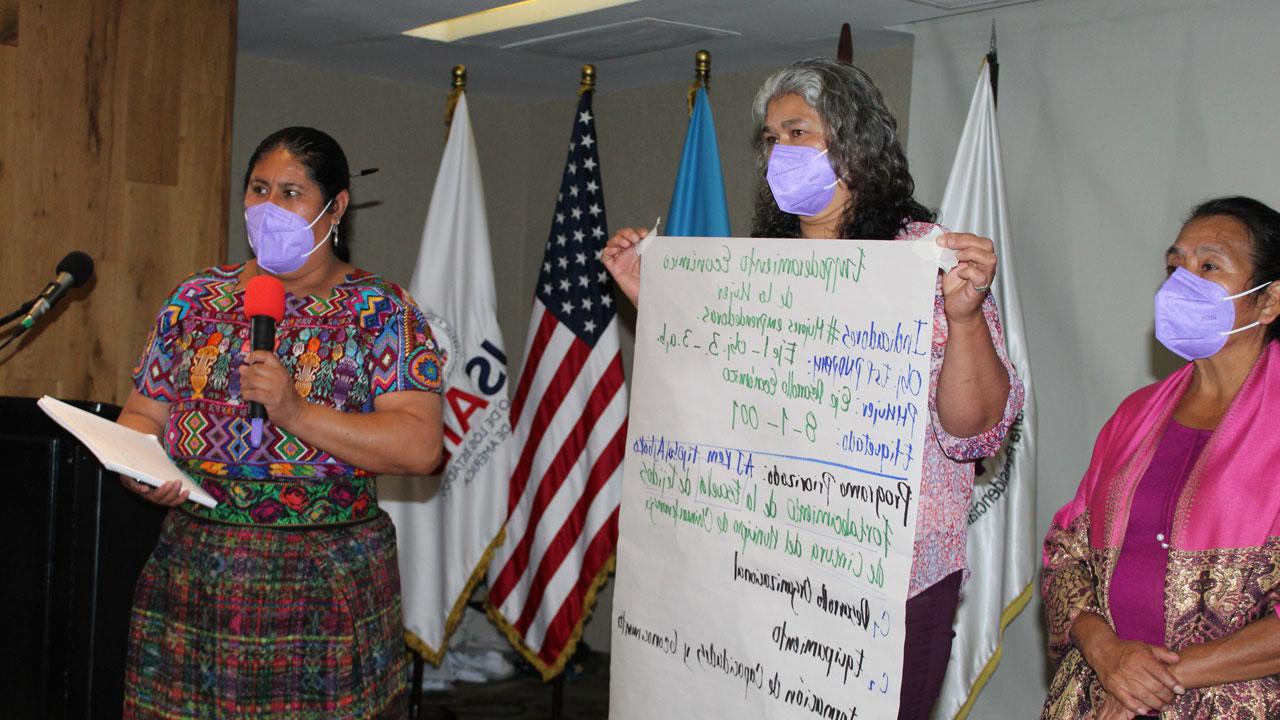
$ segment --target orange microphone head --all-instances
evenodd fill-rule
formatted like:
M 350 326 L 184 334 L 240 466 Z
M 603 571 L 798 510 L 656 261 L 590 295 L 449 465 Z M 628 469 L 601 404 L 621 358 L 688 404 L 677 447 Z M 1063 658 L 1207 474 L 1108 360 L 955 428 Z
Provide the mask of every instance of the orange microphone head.
M 284 286 L 277 278 L 263 274 L 254 277 L 249 280 L 246 288 L 244 308 L 246 317 L 267 316 L 278 322 L 282 320 L 284 312 Z

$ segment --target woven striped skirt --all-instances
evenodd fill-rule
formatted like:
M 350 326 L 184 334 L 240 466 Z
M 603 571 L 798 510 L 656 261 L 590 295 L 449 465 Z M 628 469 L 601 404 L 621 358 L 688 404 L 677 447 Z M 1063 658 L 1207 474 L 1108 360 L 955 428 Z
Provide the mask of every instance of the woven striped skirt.
M 294 531 L 207 523 L 176 509 L 168 514 L 157 546 L 137 584 L 130 626 L 124 718 L 288 718 L 308 719 L 403 718 L 407 685 L 394 527 L 384 512 L 364 524 Z

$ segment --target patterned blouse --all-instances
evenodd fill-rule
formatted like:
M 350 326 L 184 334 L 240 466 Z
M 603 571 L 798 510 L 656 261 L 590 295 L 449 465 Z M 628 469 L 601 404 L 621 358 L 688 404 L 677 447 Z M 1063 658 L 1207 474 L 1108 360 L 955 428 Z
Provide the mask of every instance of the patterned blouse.
M 927 426 L 912 567 L 908 597 L 914 597 L 950 574 L 967 568 L 967 516 L 971 502 L 974 476 L 974 461 L 997 454 L 1011 423 L 1022 409 L 1024 394 L 1023 386 L 1007 357 L 1003 332 L 993 297 L 988 293 L 982 308 L 997 355 L 1008 372 L 1010 388 L 1002 418 L 994 427 L 974 437 L 958 438 L 944 431 L 937 414 L 937 389 L 947 338 L 948 327 L 945 315 L 941 273 L 939 274 L 934 305 L 934 332 L 932 340 L 929 397 L 930 422 Z M 936 226 L 930 223 L 912 222 L 898 235 L 897 240 L 920 240 Z
M 244 292 L 235 290 L 244 264 L 210 268 L 183 280 L 164 303 L 133 373 L 134 386 L 144 396 L 170 405 L 163 441 L 170 457 L 219 502 L 215 510 L 185 502 L 185 511 L 220 522 L 247 525 L 311 526 L 361 521 L 377 515 L 373 475 L 305 442 L 267 421 L 260 447 L 251 447 L 247 402 L 240 395 L 239 378 L 240 359 L 251 350 L 250 325 L 243 312 Z M 294 389 L 308 401 L 346 412 L 372 412 L 375 398 L 385 393 L 405 390 L 439 392 L 445 359 L 422 312 L 400 286 L 358 269 L 336 286 L 329 298 L 286 294 L 284 318 L 276 325 L 277 356 L 294 381 Z

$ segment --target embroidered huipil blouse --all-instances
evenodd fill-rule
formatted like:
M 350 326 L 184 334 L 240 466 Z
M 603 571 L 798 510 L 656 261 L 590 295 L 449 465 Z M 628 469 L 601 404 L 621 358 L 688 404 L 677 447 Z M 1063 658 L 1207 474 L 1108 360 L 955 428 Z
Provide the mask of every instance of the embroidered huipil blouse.
M 927 425 L 911 576 L 908 597 L 913 597 L 952 573 L 967 569 L 967 518 L 971 502 L 975 472 L 974 461 L 997 454 L 1009 428 L 1022 409 L 1024 397 L 1023 386 L 1007 357 L 1003 332 L 993 297 L 988 294 L 981 308 L 995 349 L 1008 374 L 1010 389 L 1002 417 L 994 427 L 976 436 L 964 438 L 952 436 L 943 428 L 937 414 L 937 388 L 947 340 L 947 326 L 941 280 L 939 274 L 934 301 L 934 328 L 931 346 L 929 397 L 930 421 Z M 898 235 L 897 240 L 920 240 L 937 226 L 930 223 L 912 222 Z
M 239 366 L 251 347 L 250 326 L 244 314 L 244 292 L 236 291 L 243 264 L 211 268 L 187 278 L 170 294 L 157 318 L 132 376 L 139 393 L 171 406 L 162 441 L 173 460 L 220 503 L 215 510 L 185 502 L 183 510 L 219 522 L 249 525 L 309 526 L 356 522 L 373 517 L 377 511 L 373 475 L 309 444 L 267 421 L 260 447 L 251 447 L 247 402 L 240 394 Z M 286 294 L 284 318 L 276 325 L 277 356 L 293 380 L 294 388 L 306 401 L 346 412 L 372 412 L 375 398 L 385 393 L 406 390 L 440 392 L 444 357 L 422 312 L 398 285 L 359 269 L 337 284 L 328 298 Z

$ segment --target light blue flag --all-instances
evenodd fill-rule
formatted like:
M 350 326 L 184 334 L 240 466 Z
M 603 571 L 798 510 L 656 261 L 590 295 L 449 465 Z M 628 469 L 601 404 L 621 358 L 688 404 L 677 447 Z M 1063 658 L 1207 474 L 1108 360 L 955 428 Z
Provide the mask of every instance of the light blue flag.
M 730 237 L 730 227 L 718 149 L 708 96 L 704 88 L 699 88 L 696 94 L 694 107 L 690 120 L 664 232 L 667 236 L 704 237 Z

